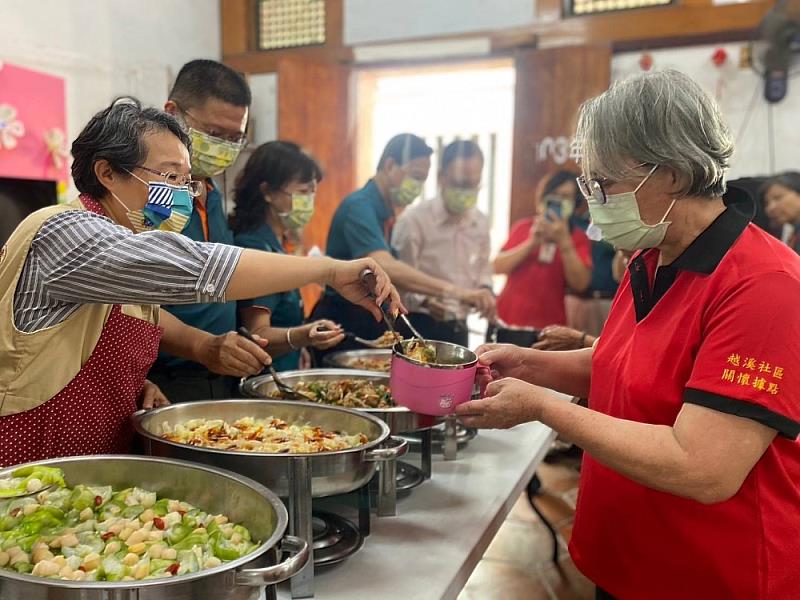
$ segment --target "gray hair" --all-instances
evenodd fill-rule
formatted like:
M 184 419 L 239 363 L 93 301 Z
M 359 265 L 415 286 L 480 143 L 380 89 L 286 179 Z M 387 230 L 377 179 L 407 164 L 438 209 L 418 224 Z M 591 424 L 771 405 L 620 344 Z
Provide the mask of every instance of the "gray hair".
M 584 103 L 580 109 L 576 138 L 581 157 L 581 165 L 585 175 L 595 178 L 602 177 L 618 181 L 642 174 L 642 169 L 633 165 L 657 164 L 672 168 L 683 178 L 681 196 L 719 197 L 725 192 L 725 173 L 734 149 L 733 137 L 716 102 L 685 74 L 674 69 L 638 75 L 617 83 L 604 93 Z

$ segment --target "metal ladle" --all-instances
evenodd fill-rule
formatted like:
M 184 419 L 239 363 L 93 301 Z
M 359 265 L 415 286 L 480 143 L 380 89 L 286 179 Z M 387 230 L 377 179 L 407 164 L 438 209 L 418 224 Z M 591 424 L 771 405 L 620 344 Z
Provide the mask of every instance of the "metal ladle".
M 17 494 L 7 495 L 0 495 L 0 501 L 7 500 L 12 499 L 10 500 L 16 499 L 34 496 L 46 491 L 49 491 L 56 488 L 56 484 L 51 484 L 40 489 L 32 492 L 25 491 Z
M 280 379 L 272 364 L 268 364 L 262 372 L 267 371 L 269 372 L 282 398 L 292 400 L 308 401 L 308 398 L 298 392 Z M 252 342 L 258 344 L 251 332 L 245 327 L 240 327 L 236 330 L 238 334 Z

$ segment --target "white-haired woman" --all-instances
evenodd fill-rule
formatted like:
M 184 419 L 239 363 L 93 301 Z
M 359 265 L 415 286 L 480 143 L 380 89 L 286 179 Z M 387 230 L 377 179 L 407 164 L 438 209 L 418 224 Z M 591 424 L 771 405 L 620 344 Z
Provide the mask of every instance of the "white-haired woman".
M 732 189 L 725 196 L 724 173 L 733 150 L 732 137 L 715 103 L 692 80 L 675 71 L 641 75 L 618 84 L 582 107 L 577 130 L 583 153 L 581 185 L 594 220 L 610 243 L 625 250 L 640 250 L 630 262 L 601 338 L 592 349 L 555 353 L 488 345 L 479 350 L 481 362 L 493 372 L 484 398 L 458 407 L 467 426 L 508 427 L 536 419 L 550 426 L 586 450 L 571 547 L 575 564 L 598 585 L 598 597 L 641 598 L 791 598 L 800 591 L 800 509 L 800 446 L 794 441 L 800 431 L 800 330 L 800 261 L 790 249 L 749 223 L 753 204 Z M 589 398 L 589 409 L 559 401 L 546 387 Z

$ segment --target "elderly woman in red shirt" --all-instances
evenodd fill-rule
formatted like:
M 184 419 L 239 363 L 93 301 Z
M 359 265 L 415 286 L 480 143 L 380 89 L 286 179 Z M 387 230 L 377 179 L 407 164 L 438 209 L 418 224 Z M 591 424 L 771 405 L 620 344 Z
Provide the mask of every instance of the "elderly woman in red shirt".
M 583 175 L 580 181 L 595 223 L 608 241 L 619 248 L 639 251 L 630 261 L 602 335 L 593 348 L 560 353 L 489 345 L 479 349 L 480 361 L 492 371 L 485 398 L 461 405 L 458 410 L 465 425 L 502 428 L 537 419 L 585 449 L 577 508 L 570 550 L 577 567 L 597 584 L 599 598 L 796 598 L 800 589 L 800 535 L 800 447 L 795 440 L 800 432 L 800 316 L 800 260 L 792 250 L 749 222 L 754 204 L 731 188 L 723 201 L 725 169 L 733 152 L 733 138 L 715 102 L 689 78 L 675 71 L 644 74 L 618 84 L 582 107 L 578 127 Z M 547 388 L 589 398 L 588 409 L 558 399 Z

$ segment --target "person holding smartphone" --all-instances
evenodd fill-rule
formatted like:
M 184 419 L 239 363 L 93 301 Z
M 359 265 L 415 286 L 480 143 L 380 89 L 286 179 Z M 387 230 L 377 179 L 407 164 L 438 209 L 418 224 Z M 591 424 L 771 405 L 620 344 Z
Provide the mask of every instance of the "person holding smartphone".
M 590 284 L 592 271 L 591 246 L 586 234 L 579 228 L 570 226 L 569 218 L 574 210 L 578 193 L 575 173 L 563 170 L 554 173 L 542 181 L 536 204 L 534 217 L 521 220 L 513 225 L 507 241 L 493 263 L 494 272 L 508 276 L 507 282 L 497 301 L 498 316 L 505 324 L 538 328 L 567 324 L 564 300 L 567 289 L 584 292 Z

